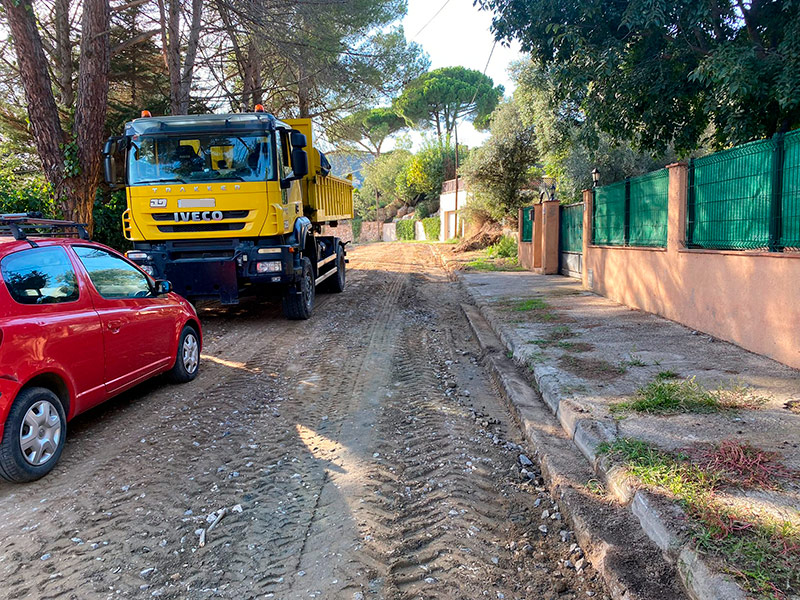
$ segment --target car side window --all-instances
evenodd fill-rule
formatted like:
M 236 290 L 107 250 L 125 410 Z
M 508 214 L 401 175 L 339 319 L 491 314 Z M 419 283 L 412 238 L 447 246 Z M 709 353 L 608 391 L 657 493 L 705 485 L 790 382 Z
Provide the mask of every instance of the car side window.
M 76 301 L 80 295 L 75 272 L 66 252 L 63 247 L 41 247 L 16 252 L 5 257 L 0 262 L 0 271 L 6 286 L 14 300 L 21 304 L 50 304 Z
M 107 299 L 118 299 L 151 296 L 151 289 L 149 280 L 142 272 L 121 258 L 99 248 L 84 246 L 72 246 L 87 272 L 94 286 L 100 295 Z

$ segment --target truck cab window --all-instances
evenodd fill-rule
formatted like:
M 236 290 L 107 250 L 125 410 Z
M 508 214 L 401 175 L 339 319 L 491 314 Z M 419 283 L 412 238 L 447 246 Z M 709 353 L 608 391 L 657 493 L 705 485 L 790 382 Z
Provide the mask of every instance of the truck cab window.
M 192 137 L 145 135 L 133 137 L 129 161 L 129 180 L 131 185 L 165 182 L 179 182 L 186 183 L 220 181 L 264 181 L 276 178 L 271 149 L 271 137 L 262 135 L 239 136 L 210 134 L 202 136 L 193 133 Z

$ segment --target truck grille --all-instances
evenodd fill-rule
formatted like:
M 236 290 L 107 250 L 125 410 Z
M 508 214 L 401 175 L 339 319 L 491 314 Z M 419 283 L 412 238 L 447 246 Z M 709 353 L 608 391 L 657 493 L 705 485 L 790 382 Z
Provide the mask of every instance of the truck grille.
M 227 211 L 222 211 L 222 219 L 242 219 L 247 217 L 250 211 L 246 210 L 231 210 Z M 156 221 L 174 221 L 174 213 L 170 212 L 165 212 L 163 213 L 152 213 L 152 218 Z
M 216 222 L 210 223 L 194 223 L 180 224 L 158 225 L 158 230 L 163 233 L 203 232 L 228 231 L 236 231 L 241 230 L 245 227 L 246 223 L 240 222 L 236 223 Z

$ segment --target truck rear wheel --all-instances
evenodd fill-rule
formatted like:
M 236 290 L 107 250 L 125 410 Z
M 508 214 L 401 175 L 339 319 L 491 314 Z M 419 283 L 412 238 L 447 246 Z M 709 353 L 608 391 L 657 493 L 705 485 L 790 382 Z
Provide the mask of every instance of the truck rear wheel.
M 345 257 L 343 248 L 339 246 L 336 252 L 336 258 L 335 263 L 336 275 L 331 276 L 321 284 L 326 292 L 340 293 L 344 291 L 346 282 L 345 265 Z
M 304 257 L 302 260 L 302 273 L 300 281 L 296 284 L 296 288 L 287 290 L 283 298 L 283 311 L 286 318 L 293 320 L 305 320 L 311 317 L 315 295 L 315 287 L 314 274 L 311 262 L 308 258 Z

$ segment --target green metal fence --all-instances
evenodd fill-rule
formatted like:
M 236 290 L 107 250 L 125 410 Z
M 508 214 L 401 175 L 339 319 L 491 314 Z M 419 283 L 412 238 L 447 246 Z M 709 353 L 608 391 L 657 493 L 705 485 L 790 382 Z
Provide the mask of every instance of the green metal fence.
M 534 210 L 532 206 L 527 207 L 523 207 L 522 211 L 521 238 L 521 242 L 532 242 Z
M 629 179 L 628 228 L 627 245 L 634 246 L 666 247 L 667 241 L 668 199 L 669 175 L 667 168 Z
M 596 188 L 594 198 L 593 221 L 593 244 L 602 245 L 666 247 L 667 237 L 667 221 L 669 174 L 665 168 L 639 177 L 631 178 L 608 185 Z
M 689 169 L 689 194 L 687 210 L 687 242 L 690 247 L 717 249 L 749 249 L 768 248 L 770 244 L 770 219 L 777 166 L 778 142 L 774 139 L 749 143 L 691 161 Z
M 785 136 L 782 157 L 781 182 L 782 186 L 781 193 L 780 211 L 774 218 L 773 229 L 781 232 L 779 246 L 785 250 L 800 251 L 800 129 Z
M 560 219 L 560 243 L 562 252 L 570 252 L 581 253 L 583 248 L 583 226 L 584 204 L 580 203 L 569 205 L 562 205 L 560 208 L 561 212 Z
M 593 205 L 593 217 L 592 240 L 594 244 L 605 245 L 625 245 L 625 210 L 627 181 L 621 181 L 612 184 L 596 188 Z
M 687 209 L 687 242 L 690 247 L 716 249 L 750 250 L 759 249 L 775 252 L 800 251 L 800 130 L 786 134 L 778 134 L 768 140 L 753 142 L 691 161 L 689 169 L 689 195 Z

